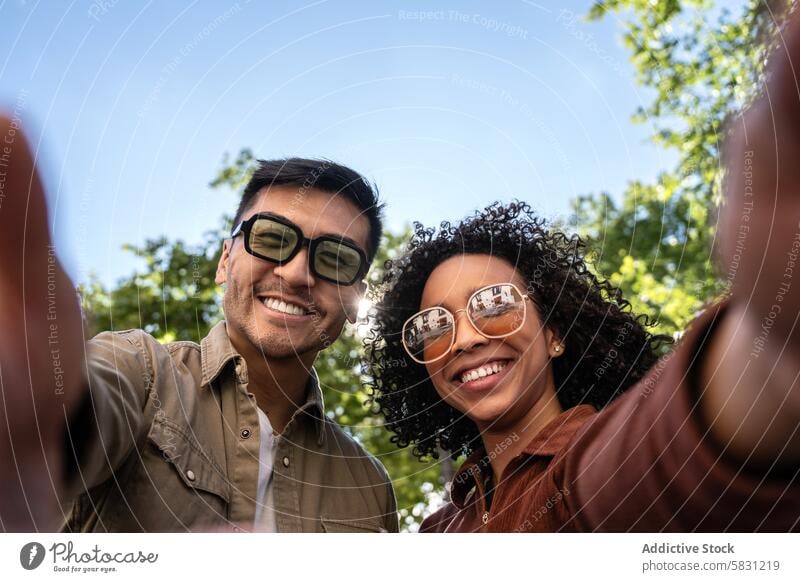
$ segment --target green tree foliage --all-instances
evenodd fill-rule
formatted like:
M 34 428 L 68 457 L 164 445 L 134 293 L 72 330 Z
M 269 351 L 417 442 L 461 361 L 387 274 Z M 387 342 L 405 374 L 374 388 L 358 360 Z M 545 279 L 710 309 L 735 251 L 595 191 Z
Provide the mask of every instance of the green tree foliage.
M 786 15 L 788 0 L 747 0 L 735 12 L 707 0 L 607 0 L 594 3 L 587 20 L 598 20 L 612 13 L 620 18 L 624 31 L 623 42 L 629 51 L 638 83 L 653 90 L 653 101 L 635 111 L 633 121 L 652 125 L 654 142 L 678 153 L 677 166 L 659 175 L 655 183 L 631 182 L 618 201 L 607 193 L 583 195 L 574 201 L 575 220 L 579 231 L 594 242 L 597 270 L 622 287 L 637 312 L 646 313 L 658 322 L 659 331 L 673 333 L 683 329 L 705 303 L 725 290 L 726 282 L 714 269 L 711 252 L 714 235 L 715 209 L 720 200 L 721 169 L 720 150 L 726 122 L 759 88 L 766 51 L 775 38 L 776 24 Z
M 142 267 L 109 290 L 94 279 L 82 289 L 83 302 L 95 331 L 142 328 L 160 341 L 189 340 L 199 342 L 222 317 L 221 289 L 213 282 L 223 240 L 230 227 L 231 217 L 222 217 L 220 229 L 207 232 L 202 243 L 190 247 L 182 241 L 162 238 L 147 241 L 141 246 L 126 245 L 125 249 L 140 258 Z M 399 449 L 390 442 L 390 433 L 383 428 L 381 418 L 370 409 L 361 368 L 362 342 L 357 329 L 348 325 L 340 338 L 321 353 L 315 364 L 321 383 L 325 405 L 329 415 L 383 462 L 394 481 L 402 527 L 414 530 L 431 505 L 436 505 L 443 489 L 442 467 L 451 470 L 450 461 L 421 463 L 406 449 Z M 245 148 L 233 160 L 226 158 L 221 169 L 211 183 L 211 187 L 240 192 L 249 177 L 255 160 L 251 152 Z M 369 283 L 378 282 L 384 261 L 397 254 L 407 235 L 386 233 L 368 278 Z M 237 199 L 231 194 L 231 206 L 235 206 Z
M 204 244 L 189 247 L 181 240 L 171 241 L 164 237 L 148 240 L 140 247 L 125 245 L 124 249 L 138 257 L 142 264 L 141 269 L 120 281 L 114 289 L 108 290 L 95 280 L 82 289 L 83 300 L 95 331 L 142 328 L 160 341 L 167 342 L 177 339 L 200 341 L 220 318 L 221 295 L 213 282 L 223 239 L 221 232 L 206 232 Z

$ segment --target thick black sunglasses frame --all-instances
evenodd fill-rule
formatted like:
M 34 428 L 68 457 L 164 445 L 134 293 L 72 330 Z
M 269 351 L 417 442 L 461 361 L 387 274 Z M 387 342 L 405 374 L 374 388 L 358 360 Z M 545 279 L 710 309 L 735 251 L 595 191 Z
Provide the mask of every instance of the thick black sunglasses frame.
M 283 217 L 270 213 L 257 213 L 241 222 L 231 231 L 231 240 L 242 233 L 245 249 L 249 254 L 260 259 L 280 265 L 290 262 L 300 251 L 306 245 L 309 249 L 309 269 L 316 276 L 324 280 L 340 285 L 349 286 L 354 284 L 366 274 L 367 257 L 365 252 L 355 245 L 345 240 L 333 236 L 325 235 L 313 239 L 307 238 L 299 227 Z M 289 228 L 296 233 L 298 242 L 286 258 L 282 259 L 277 259 L 257 253 L 251 247 L 250 242 L 252 227 L 259 220 L 265 219 Z M 314 259 L 316 251 L 320 244 L 327 241 L 335 243 L 351 249 L 357 253 L 360 259 L 360 264 L 355 277 L 350 280 L 341 281 L 317 272 Z

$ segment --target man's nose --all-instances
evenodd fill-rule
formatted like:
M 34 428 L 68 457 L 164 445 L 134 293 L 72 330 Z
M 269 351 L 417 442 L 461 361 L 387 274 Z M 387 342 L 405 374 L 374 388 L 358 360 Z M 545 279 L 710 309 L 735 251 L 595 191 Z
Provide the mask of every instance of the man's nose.
M 309 288 L 314 286 L 315 282 L 315 278 L 310 270 L 308 250 L 305 246 L 291 260 L 280 265 L 276 265 L 273 271 L 275 275 L 284 280 L 288 286 L 300 288 L 301 287 Z
M 480 345 L 484 345 L 488 343 L 488 339 L 477 331 L 463 311 L 455 314 L 455 335 L 453 345 L 451 349 L 452 353 L 456 354 L 460 352 L 469 351 Z

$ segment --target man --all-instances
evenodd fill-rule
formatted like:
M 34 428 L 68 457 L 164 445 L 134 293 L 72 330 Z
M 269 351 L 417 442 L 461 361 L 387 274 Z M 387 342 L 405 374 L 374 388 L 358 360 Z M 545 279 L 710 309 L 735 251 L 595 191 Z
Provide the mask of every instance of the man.
M 6 250 L 0 252 L 3 276 L 0 344 L 5 415 L 9 428 L 0 444 L 0 462 L 16 474 L 0 497 L 0 516 L 5 530 L 52 529 L 51 513 L 61 517 L 64 531 L 167 531 L 225 529 L 287 532 L 396 531 L 398 527 L 393 489 L 384 468 L 325 414 L 318 379 L 312 367 L 317 354 L 341 333 L 345 321 L 354 322 L 366 286 L 363 279 L 380 241 L 382 225 L 376 194 L 363 177 L 348 168 L 326 161 L 294 159 L 261 162 L 243 193 L 231 237 L 224 242 L 215 282 L 224 286 L 223 309 L 225 317 L 200 343 L 179 342 L 163 345 L 142 330 L 102 333 L 87 343 L 84 355 L 79 312 L 73 289 L 50 247 L 42 189 L 25 144 L 17 143 L 12 153 L 13 173 L 0 219 Z

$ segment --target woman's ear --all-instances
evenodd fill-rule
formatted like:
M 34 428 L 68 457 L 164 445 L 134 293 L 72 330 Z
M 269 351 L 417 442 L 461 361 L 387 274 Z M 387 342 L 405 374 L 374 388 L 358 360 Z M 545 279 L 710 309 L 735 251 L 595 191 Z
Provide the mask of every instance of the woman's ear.
M 548 353 L 551 358 L 559 357 L 565 353 L 565 346 L 563 342 L 556 331 L 548 327 L 547 326 L 545 333 L 545 337 L 548 349 Z
M 355 324 L 358 318 L 358 314 L 360 302 L 364 298 L 367 288 L 365 281 L 360 281 L 353 286 L 355 291 L 353 299 L 344 306 L 345 314 L 347 321 L 351 324 Z

